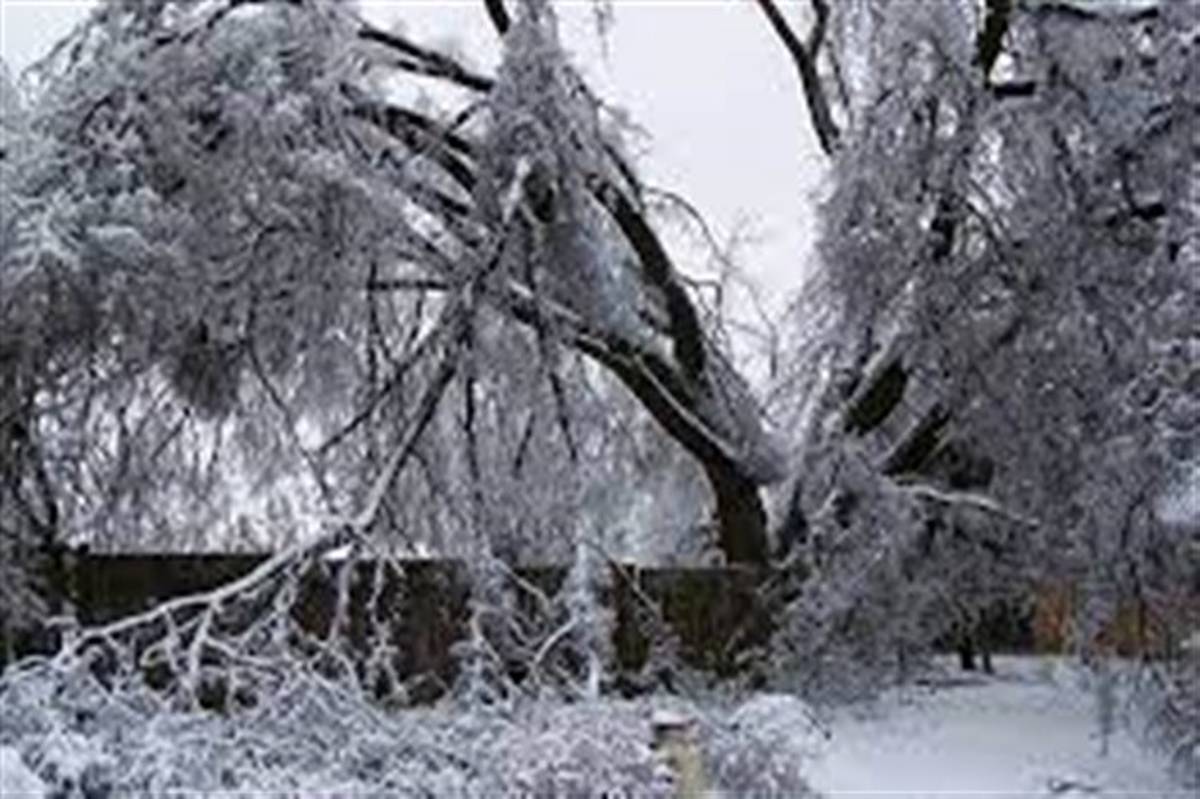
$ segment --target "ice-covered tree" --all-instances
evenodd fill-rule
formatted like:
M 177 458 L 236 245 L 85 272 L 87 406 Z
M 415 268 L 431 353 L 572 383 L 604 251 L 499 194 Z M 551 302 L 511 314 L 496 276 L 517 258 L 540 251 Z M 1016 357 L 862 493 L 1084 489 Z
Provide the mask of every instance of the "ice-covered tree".
M 2 512 L 40 523 L 57 543 L 83 537 L 116 547 L 203 544 L 233 509 L 260 503 L 270 531 L 232 520 L 246 547 L 271 547 L 272 557 L 246 575 L 206 594 L 172 599 L 135 617 L 64 634 L 60 652 L 6 678 L 5 738 L 58 742 L 88 726 L 97 741 L 121 728 L 151 730 L 169 706 L 197 724 L 205 702 L 262 723 L 260 742 L 271 749 L 314 723 L 349 734 L 378 723 L 366 699 L 397 646 L 378 622 L 387 608 L 367 609 L 371 653 L 364 664 L 347 656 L 347 607 L 357 558 L 375 556 L 374 598 L 395 554 L 417 543 L 472 557 L 471 635 L 459 647 L 466 724 L 448 745 L 413 740 L 422 757 L 471 750 L 481 739 L 472 712 L 514 709 L 517 695 L 594 697 L 606 681 L 606 615 L 596 602 L 611 531 L 645 510 L 624 500 L 674 472 L 708 481 L 722 549 L 732 563 L 765 563 L 767 519 L 758 490 L 781 475 L 781 459 L 695 290 L 676 269 L 654 226 L 654 210 L 613 134 L 614 120 L 578 76 L 558 42 L 553 7 L 535 0 L 491 9 L 503 40 L 503 61 L 495 78 L 365 21 L 339 1 L 107 3 L 23 79 L 29 101 L 6 171 L 0 289 L 5 395 L 5 436 L 30 443 L 6 473 Z M 324 636 L 301 628 L 292 613 L 305 568 L 336 548 L 349 556 L 324 567 L 336 576 L 339 605 Z M 547 596 L 511 568 L 530 554 L 541 559 L 576 555 L 578 567 L 563 597 Z M 173 765 L 126 775 L 143 790 L 209 786 L 222 775 Z M 284 775 L 253 773 L 257 749 L 230 780 L 242 786 L 285 784 Z M 37 711 L 39 690 L 70 683 L 61 713 Z M 170 760 L 149 734 L 126 751 Z M 651 758 L 634 737 L 621 737 L 640 766 Z M 488 729 L 518 731 L 511 717 L 487 717 Z M 40 749 L 29 756 L 45 771 L 55 756 Z M 389 701 L 407 703 L 406 687 L 392 682 Z M 511 787 L 510 774 L 472 776 Z M 206 745 L 200 759 L 230 756 Z M 406 721 L 387 740 L 410 737 Z M 147 671 L 169 679 L 148 686 Z
M 1031 579 L 1072 580 L 1093 596 L 1082 642 L 1121 600 L 1134 597 L 1172 608 L 1200 574 L 1195 515 L 1164 512 L 1181 491 L 1194 493 L 1200 383 L 1196 382 L 1197 263 L 1195 8 L 1187 3 L 996 2 L 812 4 L 815 25 L 806 43 L 769 2 L 761 3 L 796 59 L 806 97 L 833 163 L 835 185 L 825 205 L 820 290 L 837 312 L 819 327 L 797 314 L 810 342 L 796 368 L 823 380 L 795 409 L 806 438 L 784 538 L 804 538 L 814 563 L 840 551 L 857 564 L 876 564 L 881 578 L 863 581 L 859 566 L 845 566 L 846 585 L 863 599 L 840 597 L 842 610 L 873 613 L 881 630 L 896 622 L 888 597 L 870 599 L 912 554 L 923 552 L 924 567 L 900 582 L 908 593 L 949 574 L 965 574 L 958 596 L 1001 566 L 1014 590 L 1027 593 Z
M 292 482 L 314 499 L 294 516 L 348 515 L 375 485 L 383 488 L 377 508 L 425 531 L 451 517 L 483 523 L 481 503 L 518 477 L 524 487 L 548 450 L 600 464 L 606 401 L 614 377 L 706 473 L 727 560 L 764 563 L 767 523 L 759 488 L 780 477 L 782 464 L 750 397 L 659 237 L 638 180 L 611 133 L 613 123 L 558 45 L 553 8 L 537 1 L 490 8 L 504 38 L 503 63 L 496 77 L 481 75 L 448 56 L 368 24 L 341 3 L 234 2 L 107 4 L 31 73 L 30 146 L 5 194 L 20 210 L 8 216 L 4 255 L 5 341 L 13 344 L 12 379 L 38 407 L 31 427 L 53 473 L 62 526 L 130 528 L 129 515 L 156 508 L 161 518 L 139 525 L 161 528 L 168 517 L 200 519 L 205 506 L 167 487 L 212 483 L 217 507 L 246 499 L 215 479 L 217 462 Z M 447 443 L 435 447 L 413 440 L 414 470 L 388 463 L 410 422 Z M 69 450 L 67 429 L 86 430 L 78 448 L 104 443 L 103 459 Z M 534 502 L 529 518 L 570 512 Z

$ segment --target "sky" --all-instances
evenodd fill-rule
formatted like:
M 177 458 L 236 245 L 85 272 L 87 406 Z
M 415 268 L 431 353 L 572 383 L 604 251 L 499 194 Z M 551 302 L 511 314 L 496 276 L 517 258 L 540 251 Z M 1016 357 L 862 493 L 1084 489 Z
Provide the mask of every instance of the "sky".
M 703 214 L 719 241 L 736 234 L 743 243 L 735 253 L 737 263 L 762 290 L 769 309 L 778 312 L 812 264 L 814 198 L 824 179 L 825 163 L 812 134 L 793 67 L 755 5 L 745 0 L 614 0 L 614 20 L 604 53 L 597 38 L 592 0 L 558 0 L 563 42 L 599 94 L 625 109 L 648 136 L 635 147 L 642 175 L 650 184 L 685 197 Z M 378 25 L 400 24 L 417 41 L 454 47 L 468 62 L 490 70 L 498 56 L 497 41 L 483 10 L 482 0 L 363 0 L 362 5 Z M 26 67 L 83 19 L 94 4 L 93 0 L 0 0 L 0 53 L 15 73 Z M 678 247 L 675 255 L 684 273 L 701 274 L 706 258 L 699 249 Z

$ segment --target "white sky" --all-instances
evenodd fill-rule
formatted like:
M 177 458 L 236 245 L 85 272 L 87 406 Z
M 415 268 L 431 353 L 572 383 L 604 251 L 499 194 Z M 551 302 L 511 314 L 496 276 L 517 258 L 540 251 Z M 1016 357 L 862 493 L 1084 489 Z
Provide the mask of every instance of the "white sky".
M 808 123 L 793 67 L 755 5 L 745 0 L 614 0 L 615 26 L 610 34 L 607 60 L 599 52 L 590 0 L 558 0 L 563 39 L 601 95 L 630 112 L 634 121 L 649 133 L 640 167 L 651 184 L 682 194 L 703 213 L 719 238 L 741 229 L 754 237 L 738 254 L 739 264 L 765 289 L 770 308 L 781 309 L 788 293 L 798 287 L 812 255 L 813 197 L 824 171 L 824 162 Z M 419 41 L 440 44 L 452 42 L 469 62 L 490 70 L 497 57 L 496 39 L 483 10 L 482 0 L 362 0 L 379 25 L 401 18 L 408 34 Z M 93 0 L 0 0 L 0 52 L 15 73 L 27 66 L 87 15 Z M 686 272 L 699 273 L 703 263 L 680 263 Z

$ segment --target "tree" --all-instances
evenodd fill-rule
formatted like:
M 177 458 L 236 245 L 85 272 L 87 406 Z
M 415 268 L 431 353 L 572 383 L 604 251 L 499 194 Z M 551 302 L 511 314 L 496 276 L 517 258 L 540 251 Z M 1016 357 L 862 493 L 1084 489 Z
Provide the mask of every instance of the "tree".
M 697 459 L 710 483 L 724 551 L 729 562 L 765 563 L 767 523 L 759 488 L 781 477 L 781 462 L 739 377 L 656 233 L 637 178 L 606 128 L 602 105 L 583 85 L 557 44 L 553 9 L 541 2 L 487 6 L 506 41 L 504 63 L 496 79 L 477 74 L 450 57 L 366 24 L 341 3 L 230 2 L 108 4 L 40 69 L 41 90 L 29 132 L 46 153 L 23 163 L 3 273 L 5 297 L 5 340 L 16 342 L 27 396 L 76 396 L 34 425 L 51 442 L 55 425 L 116 424 L 121 443 L 109 464 L 131 511 L 149 504 L 128 487 L 169 485 L 162 461 L 192 430 L 212 455 L 263 461 L 264 452 L 291 452 L 288 473 L 323 498 L 325 516 L 347 514 L 336 484 L 363 498 L 373 486 L 389 497 L 398 480 L 437 482 L 438 465 L 420 457 L 424 478 L 387 459 L 408 422 L 424 428 L 457 405 L 457 433 L 439 421 L 428 429 L 453 437 L 477 505 L 483 491 L 485 444 L 500 446 L 513 473 L 526 469 L 532 436 L 557 435 L 573 460 L 581 443 L 572 418 L 582 373 L 572 353 L 582 354 L 624 385 L 670 437 Z M 457 112 L 429 111 L 393 100 L 384 87 L 396 76 L 433 82 L 467 98 Z M 500 345 L 521 353 L 504 365 L 535 363 L 533 380 L 489 367 Z M 74 498 L 87 506 L 89 490 L 60 451 L 55 484 L 77 486 Z M 531 412 L 519 422 L 497 404 L 518 386 Z M 114 524 L 113 507 L 90 504 L 90 523 Z M 314 454 L 299 435 L 315 427 L 330 434 Z M 236 407 L 243 411 L 233 430 L 222 423 Z M 416 421 L 403 413 L 413 402 L 424 411 Z
M 1122 597 L 1163 598 L 1195 583 L 1197 521 L 1163 512 L 1196 462 L 1194 371 L 1197 261 L 1194 158 L 1195 82 L 1189 33 L 1194 10 L 1187 4 L 1008 3 L 996 1 L 981 9 L 973 3 L 863 3 L 831 14 L 816 2 L 818 30 L 833 30 L 833 53 L 818 63 L 821 39 L 789 47 L 805 72 L 826 64 L 822 80 L 804 82 L 833 159 L 837 183 L 825 206 L 820 292 L 839 309 L 796 368 L 825 380 L 795 412 L 807 429 L 802 482 L 796 485 L 787 518 L 798 520 L 810 550 L 846 549 L 853 563 L 886 566 L 930 545 L 930 524 L 943 531 L 937 551 L 955 552 L 944 533 L 984 543 L 975 557 L 927 560 L 916 582 L 1016 558 L 1019 591 L 1032 579 L 1077 580 L 1095 597 L 1083 626 L 1092 632 Z M 844 599 L 842 609 L 873 612 L 884 630 L 895 602 L 869 598 L 890 580 L 863 580 L 853 564 L 843 568 L 861 600 Z M 986 527 L 953 521 L 965 512 L 988 518 Z

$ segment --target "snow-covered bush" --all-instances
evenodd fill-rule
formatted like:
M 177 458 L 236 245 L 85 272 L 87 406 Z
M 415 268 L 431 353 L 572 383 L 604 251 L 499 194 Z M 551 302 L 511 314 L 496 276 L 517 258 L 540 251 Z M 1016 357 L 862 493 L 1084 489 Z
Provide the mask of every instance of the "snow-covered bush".
M 716 782 L 732 796 L 773 796 L 784 797 L 803 796 L 804 776 L 807 765 L 820 753 L 829 736 L 810 707 L 795 697 L 784 694 L 762 694 L 748 699 L 730 714 L 726 727 L 711 737 L 708 745 L 709 759 Z
M 25 797 L 42 797 L 45 792 L 45 786 L 42 782 L 29 768 L 16 750 L 10 747 L 0 747 L 0 796 Z
M 788 697 L 771 696 L 754 699 L 728 713 L 661 697 L 630 701 L 602 700 L 571 703 L 522 700 L 501 711 L 449 701 L 431 708 L 386 711 L 351 689 L 312 674 L 295 673 L 284 687 L 258 705 L 225 713 L 178 709 L 131 685 L 115 690 L 90 676 L 82 665 L 65 670 L 43 660 L 11 669 L 0 680 L 0 748 L 23 760 L 52 789 L 92 796 L 127 795 L 181 796 L 220 792 L 269 793 L 273 796 L 592 796 L 667 797 L 675 795 L 672 771 L 653 747 L 652 717 L 662 706 L 685 707 L 689 716 L 703 720 L 698 732 L 711 787 L 731 795 L 810 797 L 802 772 L 823 734 L 805 705 Z
M 541 797 L 609 796 L 668 797 L 674 795 L 671 773 L 653 751 L 648 708 L 633 703 L 600 701 L 568 705 L 538 703 L 519 710 L 506 724 L 493 726 L 494 738 L 475 741 L 474 754 L 479 777 L 471 785 L 479 796 L 521 795 Z
M 1147 678 L 1138 686 L 1134 695 L 1148 738 L 1170 757 L 1174 771 L 1183 784 L 1193 787 L 1200 787 L 1200 651 L 1193 649 L 1184 653 L 1178 660 L 1154 665 L 1147 670 Z

